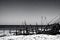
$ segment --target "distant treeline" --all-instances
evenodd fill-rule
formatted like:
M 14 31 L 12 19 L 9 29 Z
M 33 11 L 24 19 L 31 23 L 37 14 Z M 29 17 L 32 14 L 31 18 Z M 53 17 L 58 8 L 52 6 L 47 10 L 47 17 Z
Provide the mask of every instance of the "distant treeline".
M 22 34 L 30 34 L 31 31 L 33 35 L 34 33 L 35 32 L 37 34 L 52 34 L 50 35 L 60 34 L 59 30 L 60 32 L 60 24 L 59 23 L 55 23 L 53 24 L 41 25 L 0 25 L 0 30 L 18 30 L 18 32 L 16 32 L 16 35 L 20 34 L 19 35 Z M 23 30 L 23 33 L 22 32 Z M 26 33 L 25 32 L 26 30 Z M 21 32 L 22 33 L 20 33 L 20 32 Z M 35 31 L 34 31 L 34 30 L 35 30 Z
M 46 28 L 50 28 L 54 29 L 55 28 L 60 29 L 60 24 L 58 23 L 55 23 L 53 24 L 42 25 L 0 25 L 0 29 L 4 29 L 9 28 L 14 29 L 18 28 L 16 29 L 21 28 L 32 27 L 32 28 L 36 27 L 40 27 L 44 28 L 42 27 Z

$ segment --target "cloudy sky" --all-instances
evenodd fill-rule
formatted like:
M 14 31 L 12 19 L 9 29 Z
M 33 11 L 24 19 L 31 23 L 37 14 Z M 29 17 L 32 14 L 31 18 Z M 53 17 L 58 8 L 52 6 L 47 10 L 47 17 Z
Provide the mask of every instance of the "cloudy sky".
M 60 1 L 58 0 L 0 0 L 0 25 L 15 25 L 16 24 L 17 25 L 24 24 L 24 22 L 25 20 L 27 24 L 34 24 L 32 25 L 36 24 L 36 22 L 39 24 L 41 24 L 41 19 L 42 21 L 42 23 L 45 24 L 47 23 L 57 16 L 60 16 Z

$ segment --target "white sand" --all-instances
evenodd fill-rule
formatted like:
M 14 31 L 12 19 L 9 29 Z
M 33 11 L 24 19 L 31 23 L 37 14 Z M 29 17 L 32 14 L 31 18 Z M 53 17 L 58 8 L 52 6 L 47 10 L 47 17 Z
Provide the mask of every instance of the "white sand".
M 32 35 L 22 36 L 24 35 L 16 36 L 12 36 L 0 37 L 0 40 L 60 40 L 60 35 L 49 35 L 41 34 L 39 35 Z

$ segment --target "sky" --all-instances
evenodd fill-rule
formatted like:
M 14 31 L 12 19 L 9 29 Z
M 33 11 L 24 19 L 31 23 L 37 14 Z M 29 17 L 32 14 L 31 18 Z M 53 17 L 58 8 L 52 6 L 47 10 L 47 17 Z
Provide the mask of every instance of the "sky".
M 24 24 L 25 20 L 27 25 L 28 24 L 29 25 L 30 24 L 35 25 L 37 21 L 37 25 L 38 23 L 40 26 L 42 20 L 42 24 L 48 24 L 51 20 L 57 16 L 60 16 L 60 0 L 0 0 L 0 25 L 19 25 Z

